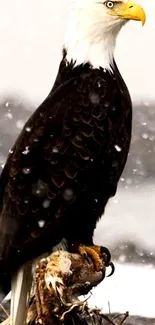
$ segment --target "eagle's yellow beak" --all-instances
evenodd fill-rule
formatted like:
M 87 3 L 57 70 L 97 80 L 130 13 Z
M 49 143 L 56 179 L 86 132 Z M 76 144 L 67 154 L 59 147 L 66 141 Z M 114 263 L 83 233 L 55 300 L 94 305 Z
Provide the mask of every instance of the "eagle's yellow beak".
M 124 4 L 123 3 L 117 6 L 117 8 L 115 8 L 109 12 L 110 15 L 117 16 L 124 19 L 134 20 L 141 21 L 142 23 L 142 25 L 144 25 L 146 20 L 146 17 L 144 9 L 139 5 L 131 1 L 128 2 Z

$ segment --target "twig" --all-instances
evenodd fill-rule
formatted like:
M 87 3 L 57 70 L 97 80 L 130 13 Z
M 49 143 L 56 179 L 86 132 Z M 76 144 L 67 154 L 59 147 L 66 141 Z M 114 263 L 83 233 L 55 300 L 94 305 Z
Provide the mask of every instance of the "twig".
M 124 316 L 119 325 L 122 325 L 125 321 L 127 318 L 128 316 L 129 318 L 129 312 L 127 311 L 124 315 Z
M 108 316 L 101 314 L 101 317 L 104 319 L 112 325 L 116 325 Z
M 11 316 L 9 314 L 2 304 L 0 302 L 0 306 L 1 308 L 7 316 L 7 317 Z
M 102 319 L 106 320 L 109 324 L 114 325 L 122 325 L 125 321 L 128 316 L 129 316 L 129 312 L 125 312 L 127 313 L 123 314 L 124 316 L 119 323 L 118 320 L 116 324 L 114 321 L 114 319 L 119 318 L 117 317 L 121 318 L 119 317 L 123 315 L 119 315 L 115 316 L 116 317 L 112 319 L 107 315 L 105 315 L 99 312 L 101 311 L 97 310 L 93 310 L 93 308 L 91 311 L 88 309 L 89 310 L 87 311 L 92 313 L 93 312 L 96 317 L 96 325 L 101 324 L 102 324 L 99 320 L 99 318 Z
M 109 314 L 111 314 L 110 302 L 108 300 L 108 306 Z

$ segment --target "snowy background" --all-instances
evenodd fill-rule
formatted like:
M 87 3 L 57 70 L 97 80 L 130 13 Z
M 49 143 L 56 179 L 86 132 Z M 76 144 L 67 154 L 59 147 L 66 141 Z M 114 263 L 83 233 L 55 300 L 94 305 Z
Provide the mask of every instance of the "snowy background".
M 117 194 L 110 202 L 106 210 L 106 214 L 98 226 L 95 233 L 95 242 L 110 248 L 116 263 L 116 271 L 112 278 L 107 279 L 99 286 L 90 301 L 102 307 L 104 311 L 108 311 L 108 300 L 112 312 L 124 312 L 129 309 L 130 314 L 137 314 L 146 316 L 155 317 L 154 299 L 152 297 L 155 290 L 155 193 L 155 59 L 155 44 L 154 40 L 155 30 L 154 14 L 155 10 L 155 2 L 151 0 L 139 0 L 148 15 L 146 25 L 142 28 L 139 22 L 130 22 L 121 32 L 117 42 L 116 55 L 117 64 L 130 90 L 134 105 L 133 138 L 127 165 L 120 182 Z M 30 114 L 48 94 L 54 81 L 58 67 L 70 0 L 13 0 L 0 0 L 0 165 L 2 169 L 9 150 Z

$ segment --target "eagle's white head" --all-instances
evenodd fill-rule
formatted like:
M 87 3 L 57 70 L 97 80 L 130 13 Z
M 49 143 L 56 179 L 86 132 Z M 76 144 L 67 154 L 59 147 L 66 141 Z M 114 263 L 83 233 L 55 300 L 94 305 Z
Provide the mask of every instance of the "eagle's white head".
M 76 61 L 76 65 L 88 62 L 95 68 L 102 67 L 106 69 L 110 69 L 113 59 L 113 55 L 117 36 L 122 26 L 129 20 L 136 20 L 141 21 L 143 25 L 145 22 L 145 13 L 142 7 L 135 3 L 127 0 L 73 0 L 71 10 L 64 46 L 67 51 L 67 59 L 70 63 L 71 60 Z

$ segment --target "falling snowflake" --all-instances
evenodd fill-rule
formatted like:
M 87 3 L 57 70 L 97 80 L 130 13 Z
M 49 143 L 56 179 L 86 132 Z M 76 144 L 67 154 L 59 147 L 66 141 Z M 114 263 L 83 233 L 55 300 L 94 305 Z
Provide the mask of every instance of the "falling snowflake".
M 9 107 L 9 103 L 8 100 L 5 104 L 6 107 Z
M 92 104 L 96 105 L 99 104 L 100 100 L 100 98 L 98 94 L 96 93 L 91 92 L 89 95 L 90 100 Z
M 34 142 L 38 142 L 40 140 L 38 138 L 34 138 L 33 140 Z
M 132 184 L 132 179 L 128 178 L 127 177 L 126 182 L 129 186 L 130 185 Z
M 74 194 L 72 189 L 70 188 L 66 188 L 64 191 L 63 196 L 66 201 L 69 201 L 73 199 Z
M 44 208 L 49 208 L 51 201 L 47 199 L 45 200 L 44 200 L 43 204 L 42 204 Z
M 24 125 L 24 121 L 23 120 L 19 120 L 16 122 L 16 126 L 18 129 L 22 129 Z
M 45 220 L 39 220 L 38 222 L 38 226 L 41 228 L 43 228 L 45 224 Z
M 144 102 L 144 106 L 149 107 L 149 102 Z
M 27 175 L 31 173 L 31 169 L 29 168 L 24 168 L 22 169 L 23 173 Z
M 104 105 L 107 109 L 110 105 L 111 104 L 107 101 L 106 102 L 105 100 Z
M 143 139 L 148 139 L 148 134 L 147 133 L 143 133 L 142 136 Z
M 119 262 L 124 263 L 126 260 L 126 256 L 124 255 L 120 255 L 119 258 Z
M 140 159 L 137 159 L 136 162 L 137 165 L 141 165 L 142 163 Z
M 29 153 L 30 152 L 29 147 L 30 146 L 26 146 L 24 151 L 22 153 L 25 155 Z
M 8 112 L 3 116 L 6 118 L 10 119 L 10 121 L 13 117 L 12 113 Z
M 26 129 L 24 129 L 28 132 L 31 132 L 31 128 L 30 127 L 26 127 Z
M 121 147 L 120 147 L 117 145 L 113 146 L 115 147 L 116 151 L 120 152 L 122 150 Z
M 154 141 L 155 140 L 155 136 L 151 135 L 150 134 L 149 139 L 150 141 Z
M 58 148 L 57 147 L 53 147 L 52 152 L 54 153 L 58 153 Z

